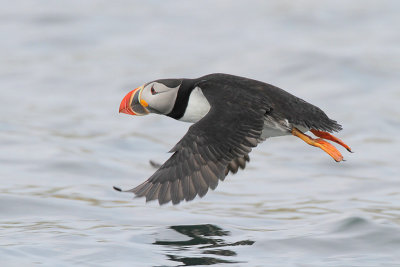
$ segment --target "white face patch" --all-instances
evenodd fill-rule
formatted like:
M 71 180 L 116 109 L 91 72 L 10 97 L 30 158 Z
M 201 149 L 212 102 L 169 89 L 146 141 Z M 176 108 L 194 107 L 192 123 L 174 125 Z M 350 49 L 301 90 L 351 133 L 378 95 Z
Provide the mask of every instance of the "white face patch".
M 172 88 L 168 87 L 161 83 L 154 82 L 146 85 L 143 89 L 140 95 L 140 99 L 145 101 L 148 105 L 149 109 L 152 109 L 158 113 L 167 114 L 171 112 L 173 108 L 178 94 L 179 86 Z
M 199 87 L 195 87 L 197 88 L 194 88 L 190 95 L 187 107 L 185 112 L 182 118 L 178 119 L 181 121 L 190 122 L 194 123 L 198 121 L 204 117 L 209 111 L 211 106 Z

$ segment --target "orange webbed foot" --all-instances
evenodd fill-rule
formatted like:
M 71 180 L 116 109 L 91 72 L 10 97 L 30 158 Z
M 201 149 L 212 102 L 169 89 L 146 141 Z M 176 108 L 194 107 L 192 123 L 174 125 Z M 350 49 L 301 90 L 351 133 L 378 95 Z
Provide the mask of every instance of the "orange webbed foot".
M 293 128 L 292 130 L 292 134 L 297 137 L 298 137 L 304 141 L 308 144 L 313 146 L 318 147 L 324 151 L 328 154 L 337 162 L 343 161 L 343 157 L 341 153 L 331 144 L 321 139 L 322 138 L 315 139 L 303 133 L 299 130 L 297 128 Z
M 323 150 L 328 154 L 337 162 L 339 162 L 343 160 L 343 157 L 341 153 L 331 144 L 319 138 L 318 139 L 314 139 L 315 145 Z
M 309 130 L 316 136 L 327 140 L 330 140 L 337 143 L 345 148 L 350 152 L 353 153 L 350 147 L 343 142 L 343 141 L 338 138 L 334 136 L 329 133 L 313 129 Z

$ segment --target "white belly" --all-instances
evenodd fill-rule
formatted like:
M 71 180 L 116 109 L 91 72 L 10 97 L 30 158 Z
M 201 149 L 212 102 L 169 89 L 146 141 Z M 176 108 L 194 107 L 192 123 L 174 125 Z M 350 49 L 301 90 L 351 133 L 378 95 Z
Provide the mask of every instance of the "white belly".
M 304 133 L 310 130 L 307 128 L 289 123 L 286 119 L 278 121 L 268 116 L 267 118 L 266 116 L 264 123 L 264 127 L 261 135 L 261 139 L 264 140 L 267 138 L 272 137 L 283 136 L 292 134 L 291 131 L 293 127 L 295 127 Z

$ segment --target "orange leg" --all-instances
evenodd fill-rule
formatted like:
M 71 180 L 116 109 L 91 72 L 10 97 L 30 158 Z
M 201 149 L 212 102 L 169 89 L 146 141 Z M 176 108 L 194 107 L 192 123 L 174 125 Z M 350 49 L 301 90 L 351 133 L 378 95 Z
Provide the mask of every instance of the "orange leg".
M 320 148 L 328 154 L 337 162 L 339 162 L 343 160 L 343 156 L 341 154 L 334 146 L 327 142 L 321 139 L 314 139 L 298 130 L 297 128 L 293 128 L 292 130 L 292 134 L 297 137 L 298 137 L 304 141 L 308 144 Z
M 309 130 L 316 136 L 327 140 L 330 140 L 337 143 L 345 148 L 350 152 L 352 152 L 350 147 L 346 145 L 343 141 L 336 137 L 326 132 L 321 131 L 313 129 Z

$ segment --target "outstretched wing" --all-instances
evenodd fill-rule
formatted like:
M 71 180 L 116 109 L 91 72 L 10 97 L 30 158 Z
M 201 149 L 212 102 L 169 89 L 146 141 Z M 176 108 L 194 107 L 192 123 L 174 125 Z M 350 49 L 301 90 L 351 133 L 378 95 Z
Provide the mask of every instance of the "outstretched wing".
M 227 175 L 230 171 L 232 174 L 236 174 L 238 172 L 239 168 L 241 169 L 245 169 L 246 165 L 247 164 L 245 163 L 250 161 L 250 158 L 248 154 L 245 154 L 244 156 L 233 159 L 227 166 L 225 170 L 225 175 Z M 149 163 L 153 168 L 157 169 L 161 167 L 163 165 L 152 160 L 150 160 Z M 119 188 L 115 187 L 114 187 L 117 191 L 121 191 Z
M 215 189 L 219 181 L 224 179 L 228 172 L 226 170 L 236 172 L 239 167 L 243 167 L 248 158 L 248 154 L 259 142 L 264 123 L 265 107 L 257 107 L 244 111 L 235 106 L 228 104 L 221 108 L 212 107 L 208 114 L 199 121 L 191 126 L 186 134 L 175 146 L 172 150 L 173 154 L 150 178 L 140 185 L 128 191 L 133 193 L 138 197 L 146 197 L 146 201 L 158 200 L 160 204 L 165 204 L 172 200 L 173 205 L 183 200 L 190 201 L 198 195 L 202 197 L 206 194 L 209 188 Z

